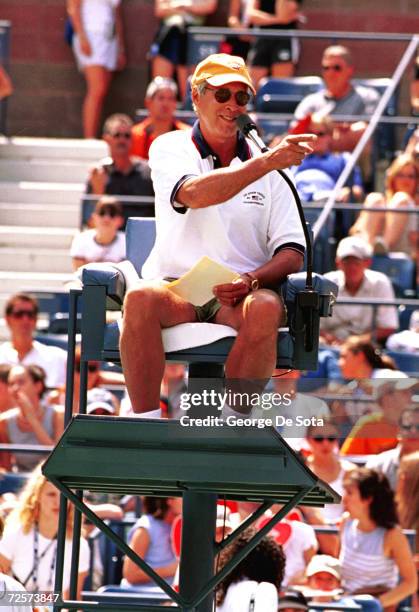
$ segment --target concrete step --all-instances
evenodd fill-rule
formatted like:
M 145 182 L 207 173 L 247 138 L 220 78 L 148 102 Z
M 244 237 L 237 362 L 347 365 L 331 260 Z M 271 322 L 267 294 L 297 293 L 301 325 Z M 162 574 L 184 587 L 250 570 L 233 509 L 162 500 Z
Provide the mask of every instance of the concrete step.
M 30 291 L 50 289 L 55 290 L 62 289 L 65 283 L 74 280 L 74 275 L 69 273 L 62 273 L 19 271 L 10 271 L 0 270 L 0 285 L 2 292 L 10 295 L 20 291 Z
M 65 139 L 43 138 L 15 137 L 7 138 L 0 135 L 0 158 L 44 159 L 49 158 L 55 160 L 73 160 L 78 161 L 85 160 L 93 163 L 107 154 L 107 146 L 105 142 L 101 140 L 89 139 Z
M 56 249 L 69 249 L 73 238 L 75 234 L 75 230 L 59 227 L 29 227 L 11 226 L 0 226 L 0 247 L 20 247 L 33 248 Z
M 80 219 L 80 204 L 76 202 L 72 204 L 49 204 L 11 203 L 0 202 L 0 225 L 9 226 L 22 227 L 20 226 L 49 228 L 53 227 L 70 228 L 74 230 L 79 227 Z
M 86 181 L 91 163 L 85 161 L 41 159 L 4 159 L 0 158 L 0 181 L 37 181 L 57 183 L 83 183 Z
M 18 248 L 0 247 L 0 270 L 23 272 L 29 271 L 36 272 L 69 273 L 72 271 L 71 261 L 69 249 L 38 249 Z
M 66 182 L 60 183 L 56 183 L 37 181 L 0 181 L 0 198 L 2 202 L 9 202 L 30 203 L 35 204 L 39 203 L 46 204 L 75 204 L 80 202 L 81 197 L 85 190 L 85 185 L 83 182 L 77 183 L 70 183 Z

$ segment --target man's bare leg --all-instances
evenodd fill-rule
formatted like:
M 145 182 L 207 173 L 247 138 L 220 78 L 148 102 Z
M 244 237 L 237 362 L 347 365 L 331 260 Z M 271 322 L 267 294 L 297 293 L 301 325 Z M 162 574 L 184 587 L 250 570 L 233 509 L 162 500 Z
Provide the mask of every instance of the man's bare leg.
M 277 331 L 279 326 L 284 319 L 284 307 L 277 295 L 273 292 L 268 290 L 260 290 L 249 295 L 239 304 L 235 307 L 222 307 L 217 314 L 214 322 L 229 325 L 238 330 L 238 335 L 228 357 L 225 368 L 227 383 L 232 391 L 236 390 L 249 393 L 261 391 L 264 384 L 271 376 L 276 365 L 277 350 Z M 234 406 L 238 411 L 244 406 Z
M 123 323 L 120 342 L 121 359 L 128 391 L 134 412 L 141 413 L 157 409 L 159 405 L 160 395 L 160 386 L 164 371 L 165 361 L 161 330 L 182 323 L 197 321 L 194 306 L 170 292 L 162 283 L 151 283 L 142 285 L 129 291 L 125 297 Z

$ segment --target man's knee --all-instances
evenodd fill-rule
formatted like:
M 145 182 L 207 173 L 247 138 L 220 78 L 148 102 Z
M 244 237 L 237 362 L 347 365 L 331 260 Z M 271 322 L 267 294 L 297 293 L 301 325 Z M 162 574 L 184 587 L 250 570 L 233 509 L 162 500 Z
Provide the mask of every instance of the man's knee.
M 144 285 L 129 290 L 125 296 L 124 303 L 124 321 L 135 319 L 140 320 L 153 314 L 157 314 L 158 310 L 158 304 L 161 299 L 161 292 L 158 288 L 148 285 Z
M 275 333 L 284 318 L 284 306 L 277 294 L 272 291 L 266 290 L 261 290 L 250 296 L 245 312 L 245 317 L 246 327 L 251 334 L 260 337 L 270 334 Z

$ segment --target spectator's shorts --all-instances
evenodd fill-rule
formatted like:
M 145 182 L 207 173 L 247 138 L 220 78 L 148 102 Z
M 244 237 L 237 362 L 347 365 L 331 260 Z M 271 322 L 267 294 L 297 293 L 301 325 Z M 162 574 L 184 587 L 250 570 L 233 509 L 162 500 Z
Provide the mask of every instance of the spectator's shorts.
M 269 68 L 274 64 L 291 62 L 296 64 L 299 57 L 299 42 L 297 38 L 265 39 L 258 39 L 252 47 L 248 56 L 248 63 L 252 66 L 256 66 Z
M 214 318 L 221 306 L 221 305 L 217 298 L 213 298 L 201 306 L 194 306 L 197 317 L 197 322 L 209 322 Z
M 82 72 L 86 66 L 101 66 L 110 71 L 116 70 L 118 55 L 118 46 L 116 37 L 110 38 L 105 38 L 102 34 L 94 32 L 94 33 L 88 31 L 87 36 L 92 49 L 92 54 L 89 56 L 84 55 L 81 51 L 79 37 L 74 33 L 72 45 L 73 50 L 79 70 Z
M 186 28 L 180 28 L 175 26 L 169 27 L 164 24 L 162 24 L 156 36 L 151 48 L 151 56 L 159 55 L 165 58 L 173 64 L 183 66 L 187 65 L 187 32 Z

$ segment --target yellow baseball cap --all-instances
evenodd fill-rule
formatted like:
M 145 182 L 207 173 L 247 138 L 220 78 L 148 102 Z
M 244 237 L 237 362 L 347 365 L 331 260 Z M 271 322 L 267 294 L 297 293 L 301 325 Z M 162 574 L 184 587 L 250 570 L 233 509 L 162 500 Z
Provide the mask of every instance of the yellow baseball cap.
M 220 54 L 214 54 L 210 55 L 198 64 L 192 76 L 191 83 L 192 88 L 204 82 L 206 82 L 215 87 L 234 82 L 240 82 L 246 84 L 252 91 L 255 95 L 256 91 L 244 61 L 241 57 L 222 53 Z

